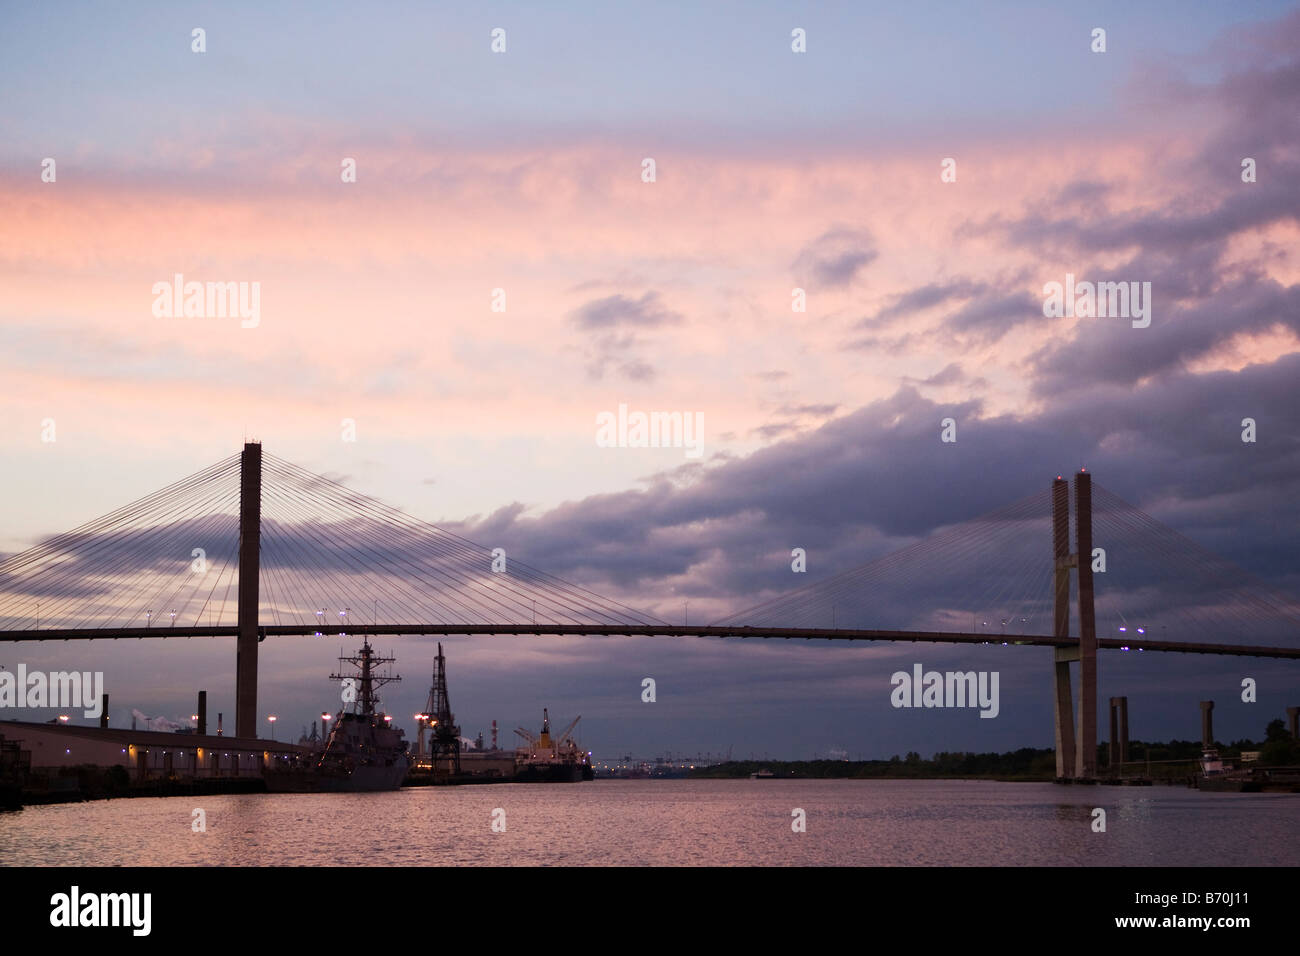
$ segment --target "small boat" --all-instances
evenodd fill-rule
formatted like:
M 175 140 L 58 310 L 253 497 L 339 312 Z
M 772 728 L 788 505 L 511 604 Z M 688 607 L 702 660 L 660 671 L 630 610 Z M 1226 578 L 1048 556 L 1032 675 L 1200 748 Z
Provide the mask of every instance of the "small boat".
M 1203 751 L 1200 768 L 1200 773 L 1193 781 L 1198 790 L 1210 792 L 1260 792 L 1261 786 L 1250 772 L 1232 768 L 1222 760 L 1217 750 L 1209 749 Z
M 750 774 L 750 779 L 768 779 L 776 777 L 773 772 L 767 769 L 763 769 Z

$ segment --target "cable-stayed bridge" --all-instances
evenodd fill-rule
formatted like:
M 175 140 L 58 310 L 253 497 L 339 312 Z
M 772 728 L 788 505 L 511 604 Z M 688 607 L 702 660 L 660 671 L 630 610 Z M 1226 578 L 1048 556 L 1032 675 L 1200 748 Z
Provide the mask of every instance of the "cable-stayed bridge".
M 826 579 L 781 594 L 707 625 L 676 625 L 519 562 L 264 452 L 253 442 L 236 454 L 120 509 L 0 562 L 0 641 L 233 636 L 237 638 L 236 736 L 256 737 L 257 645 L 267 637 L 335 633 L 358 635 L 638 635 L 894 641 L 1054 647 L 1058 772 L 1091 778 L 1096 749 L 1073 744 L 1096 739 L 1096 651 L 1171 652 L 1300 659 L 1300 606 L 1097 485 L 1087 472 L 1053 481 L 1048 489 Z M 1080 663 L 1079 728 L 1074 732 L 1070 663 Z

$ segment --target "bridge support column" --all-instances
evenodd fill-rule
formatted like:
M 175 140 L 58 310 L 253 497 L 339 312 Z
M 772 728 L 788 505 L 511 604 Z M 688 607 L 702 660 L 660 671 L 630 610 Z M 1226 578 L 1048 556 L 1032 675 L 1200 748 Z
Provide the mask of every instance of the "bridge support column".
M 260 443 L 245 443 L 241 459 L 237 664 L 236 709 L 236 738 L 253 738 L 257 736 L 258 617 L 259 609 L 260 523 L 262 450 Z
M 1067 779 L 1073 777 L 1075 764 L 1075 739 L 1070 668 L 1070 662 L 1077 659 L 1077 652 L 1072 648 L 1055 648 L 1054 709 L 1055 723 L 1056 773 L 1057 779 Z
M 1075 478 L 1076 506 L 1076 572 L 1078 576 L 1080 688 L 1078 736 L 1076 749 L 1075 776 L 1084 780 L 1096 777 L 1097 741 L 1097 646 L 1095 625 L 1092 560 L 1091 475 L 1081 471 Z
M 1109 703 L 1110 730 L 1109 763 L 1111 769 L 1119 770 L 1128 758 L 1127 697 L 1111 697 Z
M 1129 761 L 1129 730 L 1127 716 L 1127 696 L 1119 697 L 1120 749 L 1119 751 L 1121 764 Z
M 1070 576 L 1068 483 L 1059 477 L 1053 484 L 1052 503 L 1054 575 L 1054 636 L 1067 637 L 1069 633 L 1069 610 Z M 1074 770 L 1074 729 L 1070 661 L 1078 659 L 1076 648 L 1058 648 L 1054 652 L 1054 715 L 1056 762 L 1056 775 L 1058 779 L 1072 777 Z

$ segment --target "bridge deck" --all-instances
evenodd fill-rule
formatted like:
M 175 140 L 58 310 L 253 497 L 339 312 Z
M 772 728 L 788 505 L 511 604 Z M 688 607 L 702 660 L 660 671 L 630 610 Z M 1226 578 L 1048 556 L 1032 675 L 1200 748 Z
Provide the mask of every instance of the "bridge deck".
M 1078 638 L 1043 635 L 1017 635 L 826 628 L 801 628 L 725 626 L 613 626 L 533 624 L 520 625 L 408 624 L 362 625 L 350 623 L 343 632 L 351 636 L 371 635 L 558 636 L 642 636 L 842 640 L 1066 647 L 1078 646 Z M 154 627 L 0 630 L 0 642 L 100 639 L 207 637 L 237 637 L 236 625 L 201 627 Z M 1165 640 L 1128 640 L 1097 638 L 1099 649 L 1210 654 L 1233 656 L 1300 659 L 1300 648 L 1185 642 Z M 336 630 L 323 630 L 314 625 L 266 625 L 258 628 L 263 637 L 337 634 Z

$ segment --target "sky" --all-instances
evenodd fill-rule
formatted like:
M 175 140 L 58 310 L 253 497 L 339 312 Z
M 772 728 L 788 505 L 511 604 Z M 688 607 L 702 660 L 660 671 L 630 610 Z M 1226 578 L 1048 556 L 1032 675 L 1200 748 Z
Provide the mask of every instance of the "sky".
M 0 552 L 15 554 L 262 440 L 267 452 L 665 621 L 718 619 L 1034 493 L 1084 465 L 1108 489 L 1286 594 L 1299 594 L 1300 244 L 1300 13 L 1294 4 L 955 4 L 474 5 L 229 4 L 0 6 L 0 483 Z M 466 733 L 582 715 L 583 742 L 596 752 L 878 756 L 1051 745 L 1049 651 L 974 648 L 595 638 L 446 640 L 452 701 Z M 1215 698 L 1221 737 L 1255 736 L 1300 695 L 1296 665 L 1196 657 L 1103 655 L 1101 697 L 1128 693 L 1134 737 L 1195 737 L 1201 699 Z M 182 641 L 12 646 L 0 665 L 105 670 L 119 727 L 133 709 L 183 720 L 202 686 L 213 710 L 233 714 L 233 643 Z M 297 730 L 329 702 L 337 642 L 288 639 L 263 644 L 259 707 Z M 999 669 L 1001 714 L 891 708 L 889 674 L 918 662 L 937 670 Z M 1149 327 L 1118 317 L 1045 317 L 1044 285 L 1067 277 L 1151 284 Z M 621 407 L 698 417 L 702 449 L 601 447 L 596 421 Z M 156 287 L 182 281 L 258 284 L 258 315 L 159 315 Z M 405 679 L 387 702 L 399 716 L 423 708 L 433 651 L 427 638 L 390 641 Z M 1239 701 L 1244 677 L 1259 682 L 1257 703 Z M 793 547 L 809 553 L 806 573 L 790 571 Z M 641 702 L 643 677 L 657 678 L 656 703 Z

